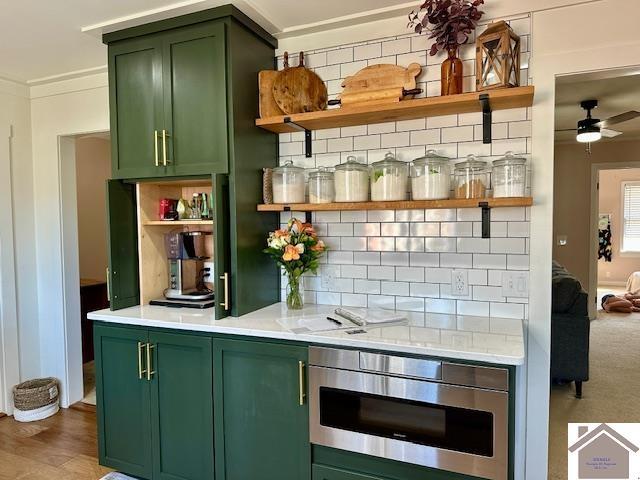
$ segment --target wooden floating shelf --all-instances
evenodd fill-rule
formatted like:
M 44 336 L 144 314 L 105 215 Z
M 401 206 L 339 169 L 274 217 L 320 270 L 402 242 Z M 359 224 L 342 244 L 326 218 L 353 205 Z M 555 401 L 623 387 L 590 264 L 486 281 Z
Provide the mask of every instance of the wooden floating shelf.
M 197 225 L 212 225 L 213 220 L 175 220 L 177 221 L 169 220 L 156 220 L 152 221 L 147 221 L 143 222 L 143 225 L 148 226 L 174 226 Z
M 261 204 L 257 206 L 257 211 L 270 212 L 295 211 L 303 212 L 318 211 L 376 210 L 396 210 L 429 209 L 472 208 L 487 207 L 491 208 L 512 207 L 527 207 L 533 204 L 533 197 L 511 197 L 507 198 L 454 199 L 438 200 L 418 200 L 396 201 L 342 202 L 319 204 L 304 203 L 298 204 Z
M 315 130 L 386 122 L 464 113 L 483 112 L 483 104 L 480 100 L 480 95 L 487 94 L 491 111 L 531 106 L 533 102 L 534 86 L 523 86 L 521 87 L 498 89 L 492 91 L 463 93 L 463 94 L 412 99 L 394 103 L 369 106 L 343 107 L 321 111 L 287 115 L 256 119 L 257 126 L 275 133 L 288 133 L 303 130 Z

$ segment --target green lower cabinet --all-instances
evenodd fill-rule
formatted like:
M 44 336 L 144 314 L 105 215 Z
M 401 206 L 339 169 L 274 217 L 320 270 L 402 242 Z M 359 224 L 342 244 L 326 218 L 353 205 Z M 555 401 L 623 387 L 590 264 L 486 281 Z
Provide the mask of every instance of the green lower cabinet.
M 306 399 L 306 376 L 307 348 L 280 344 L 236 340 L 214 339 L 215 416 L 216 466 L 216 480 L 310 480 L 310 449 L 308 427 L 308 407 Z
M 313 465 L 312 472 L 312 480 L 387 480 L 382 477 L 373 476 L 366 474 L 355 473 L 336 468 L 319 465 Z
M 146 329 L 113 327 L 96 324 L 94 329 L 99 447 L 100 464 L 147 480 L 152 478 L 152 457 L 150 383 L 139 375 L 139 354 L 147 343 L 148 333 Z
M 213 441 L 212 340 L 207 336 L 158 332 L 150 329 L 112 326 L 96 323 L 94 330 L 94 339 L 96 351 L 96 370 L 99 454 L 101 464 L 130 475 L 149 480 L 212 480 L 214 475 Z
M 212 480 L 214 475 L 213 438 L 212 341 L 210 337 L 150 331 L 149 336 L 149 343 L 152 347 L 152 368 L 156 373 L 152 375 L 151 386 L 151 399 L 153 452 L 154 456 L 153 469 L 153 478 L 157 480 Z

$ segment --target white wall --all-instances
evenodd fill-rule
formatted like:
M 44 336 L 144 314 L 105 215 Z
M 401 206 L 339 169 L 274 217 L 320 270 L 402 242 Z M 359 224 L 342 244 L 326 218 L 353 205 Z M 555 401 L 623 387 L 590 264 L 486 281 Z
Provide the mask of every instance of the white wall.
M 550 315 L 550 271 L 552 247 L 554 128 L 554 104 L 556 76 L 640 65 L 640 46 L 635 21 L 640 14 L 640 2 L 624 0 L 604 0 L 589 4 L 536 13 L 533 17 L 533 56 L 530 63 L 530 75 L 536 88 L 536 97 L 533 109 L 533 151 L 540 160 L 534 173 L 533 194 L 536 203 L 532 209 L 531 232 L 531 259 L 530 274 L 531 280 L 528 354 L 527 463 L 527 479 L 545 478 L 547 461 L 549 385 Z
M 39 349 L 33 347 L 38 345 L 37 291 L 34 287 L 36 279 L 35 245 L 31 151 L 29 93 L 27 87 L 0 79 L 0 142 L 2 150 L 0 157 L 3 192 L 0 196 L 3 210 L 11 208 L 13 212 L 4 212 L 0 219 L 0 240 L 2 299 L 1 313 L 3 329 L 0 340 L 4 342 L 3 373 L 0 373 L 0 383 L 5 382 L 5 397 L 10 398 L 10 388 L 20 380 L 38 375 L 40 368 Z M 1 402 L 6 404 L 5 409 L 10 413 L 12 402 Z M 0 355 L 3 353 L 0 344 Z
M 75 160 L 76 178 L 82 181 L 76 182 L 77 198 L 78 236 L 80 278 L 104 281 L 106 269 L 108 265 L 107 254 L 106 184 L 106 180 L 111 178 L 110 140 L 105 138 L 89 136 L 76 139 L 75 147 L 76 156 Z
M 79 305 L 79 292 L 71 288 L 64 289 L 65 273 L 62 260 L 64 249 L 77 243 L 77 239 L 65 238 L 65 231 L 60 213 L 63 197 L 60 186 L 61 172 L 72 172 L 67 164 L 61 165 L 59 161 L 59 149 L 69 150 L 66 140 L 61 144 L 61 136 L 109 130 L 108 94 L 106 73 L 68 81 L 33 87 L 31 108 L 34 178 L 37 260 L 39 271 L 37 286 L 40 295 L 39 299 L 41 374 L 58 377 L 63 381 L 61 396 L 63 406 L 82 399 L 80 323 L 74 307 Z M 68 346 L 68 357 L 64 352 Z M 70 214 L 75 215 L 75 208 Z

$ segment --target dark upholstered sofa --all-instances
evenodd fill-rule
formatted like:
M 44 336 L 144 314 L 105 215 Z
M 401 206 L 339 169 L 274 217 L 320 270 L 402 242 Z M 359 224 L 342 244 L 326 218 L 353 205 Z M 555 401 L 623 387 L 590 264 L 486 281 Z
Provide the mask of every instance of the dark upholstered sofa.
M 551 334 L 551 380 L 575 382 L 576 398 L 582 398 L 582 382 L 589 379 L 589 344 L 590 322 L 588 314 L 588 296 L 577 279 L 561 265 L 554 261 L 552 268 L 552 301 Z

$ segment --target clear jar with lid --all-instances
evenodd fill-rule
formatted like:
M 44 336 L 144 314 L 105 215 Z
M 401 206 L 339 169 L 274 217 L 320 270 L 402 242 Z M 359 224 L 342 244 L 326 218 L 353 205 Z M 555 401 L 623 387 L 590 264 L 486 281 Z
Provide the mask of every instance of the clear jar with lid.
M 274 168 L 272 178 L 273 196 L 273 200 L 275 204 L 298 203 L 304 203 L 305 199 L 305 171 L 303 168 L 294 166 L 292 160 L 279 167 Z
M 348 156 L 346 162 L 335 166 L 334 180 L 335 198 L 335 202 L 361 202 L 368 201 L 369 193 L 369 169 L 367 165 L 357 162 L 355 156 Z
M 526 158 L 519 156 L 515 156 L 512 151 L 507 151 L 504 157 L 493 161 L 492 174 L 493 196 L 497 198 L 508 197 L 521 197 L 525 196 L 526 182 Z
M 414 160 L 411 169 L 411 182 L 412 198 L 415 200 L 424 200 L 449 199 L 451 184 L 451 176 L 450 159 L 444 156 L 438 155 L 435 150 L 428 150 L 425 156 Z
M 309 173 L 309 202 L 315 204 L 329 203 L 333 202 L 335 197 L 334 180 L 334 173 L 324 168 L 319 169 Z
M 385 156 L 383 160 L 373 163 L 371 173 L 371 197 L 372 201 L 389 201 L 406 200 L 408 187 L 408 174 L 409 168 L 407 163 L 397 160 L 390 151 Z
M 455 180 L 455 198 L 461 199 L 468 198 L 485 198 L 487 189 L 489 188 L 489 174 L 486 162 L 478 160 L 474 155 L 468 155 L 465 161 L 455 164 L 454 174 Z

